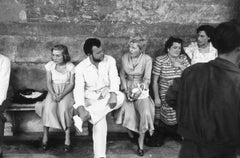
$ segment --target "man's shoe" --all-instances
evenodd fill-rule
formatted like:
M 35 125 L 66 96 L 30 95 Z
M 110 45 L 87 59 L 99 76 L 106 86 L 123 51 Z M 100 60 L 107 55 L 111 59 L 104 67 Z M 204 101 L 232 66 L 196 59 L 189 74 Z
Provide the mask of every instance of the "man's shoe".
M 139 146 L 138 145 L 138 150 L 137 151 L 139 156 L 144 156 L 144 150 L 142 148 L 141 150 Z
M 82 132 L 83 131 L 82 128 L 83 121 L 82 120 L 79 116 L 75 115 L 73 118 L 74 122 L 74 125 L 79 132 Z

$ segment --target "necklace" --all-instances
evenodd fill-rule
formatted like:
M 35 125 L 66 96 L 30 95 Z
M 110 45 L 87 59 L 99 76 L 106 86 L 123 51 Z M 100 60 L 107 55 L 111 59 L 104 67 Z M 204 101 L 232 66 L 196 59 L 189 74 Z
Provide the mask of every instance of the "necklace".
M 138 64 L 141 58 L 142 54 L 142 52 L 138 57 L 132 58 L 134 57 L 130 57 L 130 62 L 134 70 Z

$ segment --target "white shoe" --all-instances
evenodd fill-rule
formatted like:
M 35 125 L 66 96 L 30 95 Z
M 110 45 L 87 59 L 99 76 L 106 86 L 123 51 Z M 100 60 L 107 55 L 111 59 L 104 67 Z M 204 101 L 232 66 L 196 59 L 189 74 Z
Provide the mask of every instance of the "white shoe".
M 78 129 L 76 130 L 80 130 L 78 131 L 81 132 L 83 131 L 82 128 L 83 121 L 82 120 L 79 116 L 74 116 L 73 118 L 74 122 L 74 126 Z

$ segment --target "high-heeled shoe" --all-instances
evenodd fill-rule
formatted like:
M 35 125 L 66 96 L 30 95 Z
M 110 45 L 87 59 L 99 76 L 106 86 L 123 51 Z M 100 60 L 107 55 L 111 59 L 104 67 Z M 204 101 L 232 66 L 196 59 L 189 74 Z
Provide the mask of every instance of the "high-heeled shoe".
M 137 151 L 139 156 L 144 156 L 144 150 L 142 149 L 140 149 L 139 145 L 138 147 L 138 151 Z
M 45 151 L 48 149 L 48 143 L 46 142 L 47 143 L 42 143 L 42 150 Z
M 65 143 L 64 148 L 64 152 L 66 152 L 66 153 L 70 151 L 71 150 L 71 146 L 70 145 L 66 145 Z

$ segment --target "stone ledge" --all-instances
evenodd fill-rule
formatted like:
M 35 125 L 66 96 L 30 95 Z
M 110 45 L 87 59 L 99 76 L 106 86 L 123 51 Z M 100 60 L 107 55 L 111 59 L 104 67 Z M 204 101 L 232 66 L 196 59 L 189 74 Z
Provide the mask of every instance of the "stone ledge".
M 7 107 L 6 111 L 34 111 L 35 109 L 35 104 L 19 104 L 13 103 L 15 104 L 9 104 L 11 105 Z

